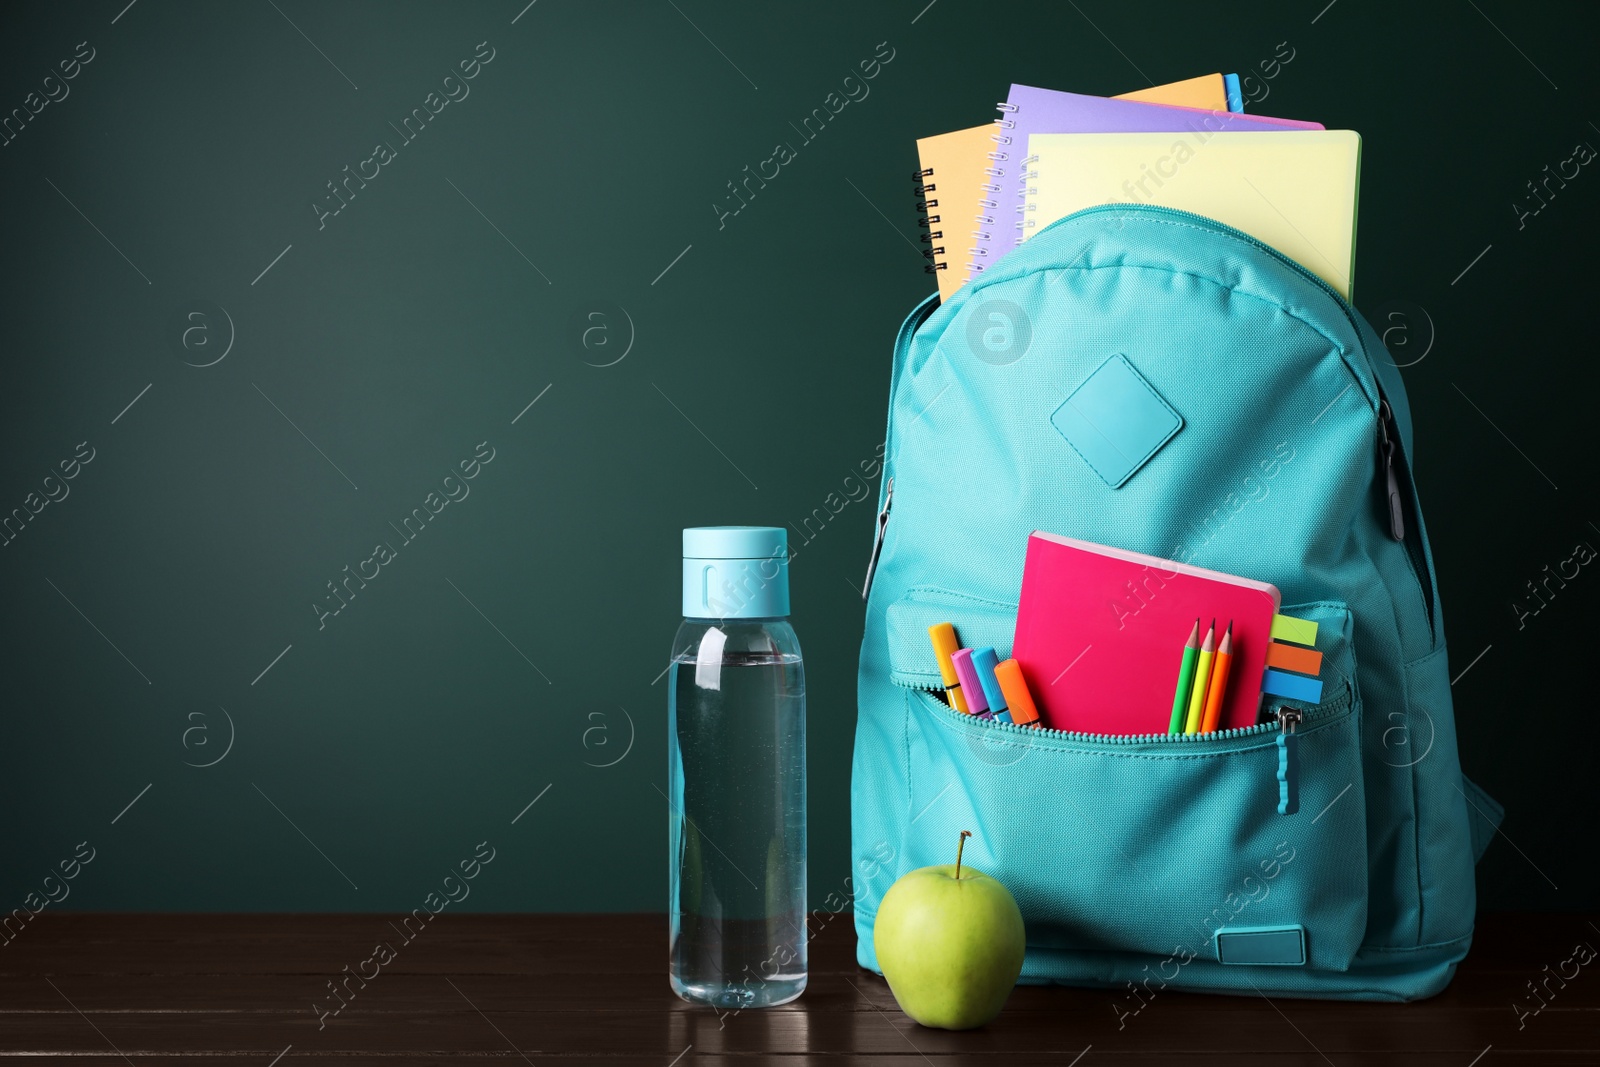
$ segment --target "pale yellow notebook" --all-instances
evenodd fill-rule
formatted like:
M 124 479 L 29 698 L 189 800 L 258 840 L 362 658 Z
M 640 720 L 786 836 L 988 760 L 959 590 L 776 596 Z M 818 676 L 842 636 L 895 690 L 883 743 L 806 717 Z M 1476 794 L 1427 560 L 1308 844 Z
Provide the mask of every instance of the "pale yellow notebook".
M 1209 133 L 1199 130 L 1193 133 L 1035 134 L 1029 138 L 1029 155 L 1036 157 L 1027 186 L 1027 237 L 1076 210 L 1108 203 L 1153 204 L 1193 212 L 1223 222 L 1266 243 L 1325 280 L 1348 301 L 1353 289 L 1361 137 L 1349 130 L 1228 131 Z
M 973 216 L 977 215 L 989 181 L 984 172 L 994 145 L 995 124 L 991 123 L 916 140 L 921 170 L 917 174 L 919 211 L 923 228 L 924 253 L 931 261 L 929 269 L 936 274 L 941 300 L 948 300 L 967 278 L 964 262 L 951 263 L 952 254 L 970 247 Z M 1226 109 L 1226 91 L 1221 73 L 1212 74 L 1125 94 L 1120 99 L 1221 111 Z

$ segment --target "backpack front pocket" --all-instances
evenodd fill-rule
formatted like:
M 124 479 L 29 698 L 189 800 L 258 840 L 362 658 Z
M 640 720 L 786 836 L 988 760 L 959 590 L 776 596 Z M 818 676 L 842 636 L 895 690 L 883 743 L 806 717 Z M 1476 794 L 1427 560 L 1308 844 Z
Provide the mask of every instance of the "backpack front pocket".
M 920 589 L 889 609 L 892 674 L 906 701 L 908 820 L 897 864 L 902 871 L 952 861 L 959 831 L 972 830 L 964 860 L 1005 883 L 1015 894 L 1026 922 L 1030 955 L 1070 954 L 1092 973 L 1094 954 L 1141 953 L 1162 960 L 1347 969 L 1365 932 L 1367 899 L 1365 812 L 1349 613 L 1342 605 L 1324 604 L 1293 609 L 1320 622 L 1318 648 L 1326 648 L 1325 703 L 1295 707 L 1303 715 L 1292 743 L 1279 743 L 1282 727 L 1272 723 L 1209 735 L 1084 735 L 1003 725 L 952 710 L 937 694 L 931 652 L 916 649 L 915 633 L 931 612 L 955 623 L 964 644 L 993 643 L 1010 632 L 1006 606 Z M 1279 814 L 1284 776 L 1298 795 L 1298 811 Z

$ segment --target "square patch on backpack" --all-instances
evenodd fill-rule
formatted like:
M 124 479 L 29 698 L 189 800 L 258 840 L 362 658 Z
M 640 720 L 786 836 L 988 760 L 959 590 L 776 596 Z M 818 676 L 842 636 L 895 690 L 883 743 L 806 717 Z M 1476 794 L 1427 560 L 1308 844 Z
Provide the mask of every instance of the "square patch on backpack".
M 1121 353 L 1110 358 L 1084 380 L 1053 413 L 1050 421 L 1071 446 L 1109 487 L 1119 488 L 1183 427 L 1183 420 Z

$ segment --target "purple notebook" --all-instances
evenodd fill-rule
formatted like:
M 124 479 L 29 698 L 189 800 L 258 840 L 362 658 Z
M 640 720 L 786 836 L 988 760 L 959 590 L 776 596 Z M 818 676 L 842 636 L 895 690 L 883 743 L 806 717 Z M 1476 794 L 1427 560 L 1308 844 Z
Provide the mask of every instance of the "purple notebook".
M 990 153 L 972 235 L 974 240 L 966 265 L 969 279 L 990 266 L 1023 240 L 1027 143 L 1031 133 L 1193 132 L 1199 134 L 1228 130 L 1321 130 L 1326 127 L 1317 123 L 1113 99 L 1013 84 L 996 123 L 994 151 Z

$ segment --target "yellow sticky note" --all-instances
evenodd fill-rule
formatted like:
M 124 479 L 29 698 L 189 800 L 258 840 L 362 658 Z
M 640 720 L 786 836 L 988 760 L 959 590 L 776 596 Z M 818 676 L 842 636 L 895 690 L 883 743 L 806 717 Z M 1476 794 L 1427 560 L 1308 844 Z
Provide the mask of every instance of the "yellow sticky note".
M 1318 627 L 1317 623 L 1280 614 L 1275 614 L 1272 621 L 1271 636 L 1272 640 L 1282 640 L 1308 646 L 1314 645 Z

